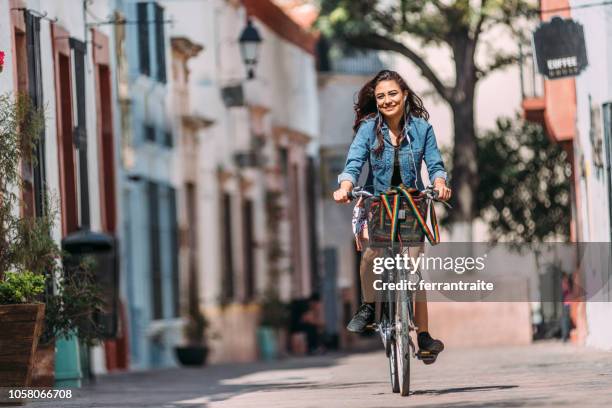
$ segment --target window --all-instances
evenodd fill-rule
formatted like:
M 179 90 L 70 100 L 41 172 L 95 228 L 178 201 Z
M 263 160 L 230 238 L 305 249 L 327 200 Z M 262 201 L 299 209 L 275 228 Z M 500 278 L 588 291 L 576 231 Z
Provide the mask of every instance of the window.
M 278 163 L 281 173 L 284 177 L 283 178 L 284 187 L 285 191 L 289 191 L 289 181 L 288 177 L 289 165 L 289 156 L 288 149 L 284 147 L 278 147 Z
M 166 83 L 167 79 L 166 66 L 166 57 L 164 17 L 164 10 L 159 4 L 150 2 L 138 2 L 137 7 L 139 55 L 139 69 L 140 73 L 146 76 L 150 76 L 154 75 L 156 80 L 162 83 Z M 151 24 L 155 25 L 151 30 Z M 150 40 L 153 35 L 153 41 Z
M 59 25 L 51 25 L 52 37 L 54 41 L 55 76 L 56 98 L 56 117 L 58 140 L 58 162 L 59 166 L 62 222 L 62 231 L 64 236 L 78 230 L 79 222 L 79 193 L 78 189 L 79 163 L 77 159 L 74 136 L 76 119 L 73 114 L 74 105 L 72 83 L 75 78 L 71 75 L 73 70 L 72 51 L 68 39 L 70 34 Z
M 76 144 L 76 150 L 78 157 L 77 175 L 79 196 L 79 212 L 80 216 L 79 223 L 81 227 L 88 228 L 90 224 L 89 197 L 88 175 L 87 152 L 86 114 L 85 87 L 85 64 L 86 44 L 71 37 L 69 42 L 72 52 L 73 68 L 75 87 L 75 100 L 74 107 L 76 110 L 76 123 L 73 129 L 73 139 Z
M 291 229 L 291 258 L 294 266 L 293 285 L 294 293 L 304 295 L 302 264 L 303 256 L 301 242 L 302 244 L 302 233 L 301 216 L 302 192 L 300 191 L 300 181 L 298 165 L 294 163 L 289 166 L 289 175 L 284 179 L 291 180 L 288 190 L 291 201 L 290 223 Z
M 255 264 L 253 224 L 254 220 L 253 213 L 253 205 L 251 200 L 244 200 L 242 205 L 243 219 L 243 230 L 244 266 L 245 301 L 249 301 L 252 300 L 255 294 Z
M 137 4 L 138 28 L 139 59 L 139 66 L 140 72 L 144 75 L 150 75 L 150 58 L 149 51 L 150 47 L 149 40 L 149 32 L 148 9 L 148 3 L 142 2 Z
M 149 246 L 150 261 L 151 281 L 152 288 L 151 293 L 151 300 L 153 307 L 153 319 L 161 319 L 163 316 L 163 302 L 162 279 L 161 250 L 160 233 L 159 200 L 159 186 L 155 183 L 148 180 L 147 187 L 148 215 L 150 230 L 149 235 L 150 239 Z
M 27 92 L 36 108 L 44 109 L 42 86 L 41 53 L 40 46 L 40 18 L 25 11 L 25 35 L 16 31 L 17 59 L 19 66 L 17 71 L 19 91 L 24 92 L 24 86 L 27 82 Z M 27 214 L 43 215 L 46 177 L 45 176 L 45 131 L 43 127 L 36 145 L 36 165 L 28 164 L 28 170 L 32 177 L 24 177 L 24 200 L 29 208 L 25 208 Z M 27 65 L 27 70 L 22 69 L 24 61 Z M 27 79 L 23 74 L 27 71 Z
M 231 213 L 231 196 L 227 193 L 223 193 L 222 202 L 222 234 L 223 238 L 222 243 L 223 247 L 222 252 L 223 265 L 222 296 L 223 302 L 229 302 L 234 296 L 234 272 L 233 257 L 232 234 L 232 230 L 231 226 L 232 222 Z
M 178 253 L 179 249 L 178 242 L 178 227 L 177 212 L 176 189 L 172 187 L 168 187 L 169 195 L 168 218 L 170 221 L 170 242 L 171 270 L 170 272 L 173 297 L 172 311 L 174 316 L 176 317 L 180 315 L 180 296 L 179 291 L 180 287 L 179 282 L 179 262 Z
M 173 145 L 173 136 L 171 132 L 169 131 L 165 131 L 164 134 L 164 145 L 168 147 L 172 147 Z
M 115 174 L 114 161 L 114 146 L 112 112 L 112 102 L 113 104 L 111 85 L 111 73 L 108 65 L 96 64 L 98 71 L 97 79 L 99 83 L 98 103 L 100 107 L 98 115 L 99 121 L 100 138 L 99 142 L 100 148 L 101 165 L 99 171 L 102 193 L 101 201 L 102 223 L 104 231 L 114 232 L 116 228 Z
M 155 129 L 152 125 L 144 124 L 143 127 L 144 137 L 146 141 L 156 142 L 156 134 Z
M 165 53 L 164 20 L 164 11 L 162 7 L 155 3 L 155 48 L 157 61 L 157 80 L 163 83 L 166 83 L 166 64 Z
M 187 304 L 190 311 L 194 308 L 199 308 L 199 293 L 200 289 L 198 273 L 198 227 L 197 202 L 196 185 L 189 182 L 185 184 L 186 201 L 187 229 L 188 266 L 187 288 L 188 298 Z
M 316 172 L 316 168 L 315 159 L 312 157 L 308 157 L 305 170 L 306 190 L 307 193 L 305 202 L 308 220 L 316 220 L 317 218 L 316 208 L 317 202 L 317 184 L 318 180 Z M 312 292 L 320 292 L 320 278 L 318 270 L 318 255 L 317 236 L 316 223 L 314 222 L 307 223 L 309 246 L 310 278 Z

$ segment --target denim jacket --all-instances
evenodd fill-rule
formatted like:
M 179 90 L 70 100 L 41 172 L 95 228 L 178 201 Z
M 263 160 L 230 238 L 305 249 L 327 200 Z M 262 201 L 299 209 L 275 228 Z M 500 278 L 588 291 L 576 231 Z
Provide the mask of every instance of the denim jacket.
M 387 125 L 383 122 L 382 129 L 384 140 L 384 149 L 381 155 L 377 156 L 374 151 L 377 146 L 375 131 L 376 122 L 373 117 L 362 122 L 349 149 L 344 171 L 338 176 L 338 182 L 349 181 L 356 185 L 365 162 L 369 164 L 369 171 L 366 182 L 365 188 L 375 194 L 383 193 L 390 187 L 394 166 L 394 148 L 391 142 Z M 448 179 L 432 126 L 423 118 L 410 116 L 408 125 L 404 128 L 406 133 L 400 146 L 399 153 L 400 171 L 403 184 L 409 187 L 416 187 L 419 191 L 424 189 L 420 172 L 422 161 L 425 161 L 431 182 L 437 178 Z

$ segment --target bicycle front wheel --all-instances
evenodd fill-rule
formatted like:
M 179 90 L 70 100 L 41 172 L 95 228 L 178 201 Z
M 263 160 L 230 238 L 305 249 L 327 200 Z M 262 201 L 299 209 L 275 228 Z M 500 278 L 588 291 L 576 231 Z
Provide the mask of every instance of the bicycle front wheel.
M 402 396 L 408 396 L 410 391 L 410 342 L 409 338 L 410 324 L 410 305 L 411 299 L 405 295 L 405 291 L 403 295 L 397 294 L 395 325 L 395 333 L 394 346 L 397 363 L 397 372 L 399 391 Z
M 388 302 L 382 304 L 382 316 L 380 329 L 384 338 L 385 350 L 388 358 L 389 364 L 390 379 L 392 390 L 395 393 L 400 392 L 399 378 L 398 371 L 397 352 L 394 339 L 392 332 L 393 323 L 395 318 L 395 312 L 394 308 L 395 304 L 389 297 Z
M 390 378 L 391 385 L 393 393 L 400 393 L 400 385 L 399 380 L 400 382 L 398 371 L 398 365 L 397 352 L 396 348 L 393 343 L 392 345 L 388 359 L 389 360 Z

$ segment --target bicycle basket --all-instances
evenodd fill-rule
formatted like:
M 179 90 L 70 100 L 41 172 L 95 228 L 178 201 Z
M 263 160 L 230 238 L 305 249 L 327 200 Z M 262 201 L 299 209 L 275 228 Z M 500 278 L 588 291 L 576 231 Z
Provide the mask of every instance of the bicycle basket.
M 397 232 L 398 240 L 395 242 L 410 243 L 424 242 L 425 234 L 418 220 L 405 197 L 399 196 L 398 198 L 399 210 L 397 220 Z M 382 243 L 386 244 L 391 241 L 392 219 L 380 200 L 371 204 L 368 220 L 369 238 L 372 243 Z M 414 201 L 421 214 L 427 215 L 427 200 L 423 197 L 412 194 Z

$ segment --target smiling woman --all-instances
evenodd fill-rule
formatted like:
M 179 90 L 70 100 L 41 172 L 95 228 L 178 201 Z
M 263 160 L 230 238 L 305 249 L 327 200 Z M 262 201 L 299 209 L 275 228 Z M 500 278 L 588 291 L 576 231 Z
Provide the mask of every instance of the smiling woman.
M 445 185 L 447 176 L 432 126 L 427 122 L 429 115 L 418 95 L 410 89 L 405 80 L 395 71 L 383 70 L 363 86 L 354 105 L 355 115 L 354 129 L 355 135 L 347 156 L 345 168 L 338 177 L 340 188 L 332 194 L 337 203 L 348 203 L 350 194 L 358 181 L 365 162 L 369 163 L 369 172 L 364 188 L 376 195 L 386 193 L 395 187 L 407 188 L 414 193 L 425 190 L 420 171 L 423 160 L 426 165 L 428 173 L 440 200 L 449 200 L 452 191 Z M 364 302 L 347 326 L 348 331 L 361 332 L 374 321 L 375 290 L 372 284 L 373 270 L 373 260 L 380 255 L 380 247 L 374 248 L 370 245 L 363 254 L 360 268 L 361 284 Z M 424 292 L 417 292 L 415 319 L 419 334 L 418 338 L 419 350 L 437 354 L 444 349 L 442 342 L 431 337 L 428 332 L 427 304 Z M 382 236 L 389 237 L 390 222 L 381 205 L 371 205 L 368 218 L 371 229 L 368 233 L 370 237 Z M 399 227 L 402 240 L 422 242 L 424 238 L 420 231 L 414 235 L 411 226 L 418 224 L 404 215 L 403 226 Z M 404 208 L 408 199 L 396 196 L 392 211 L 397 214 L 396 208 Z M 366 241 L 365 232 L 356 239 Z M 409 210 L 399 210 L 404 214 L 411 214 Z

